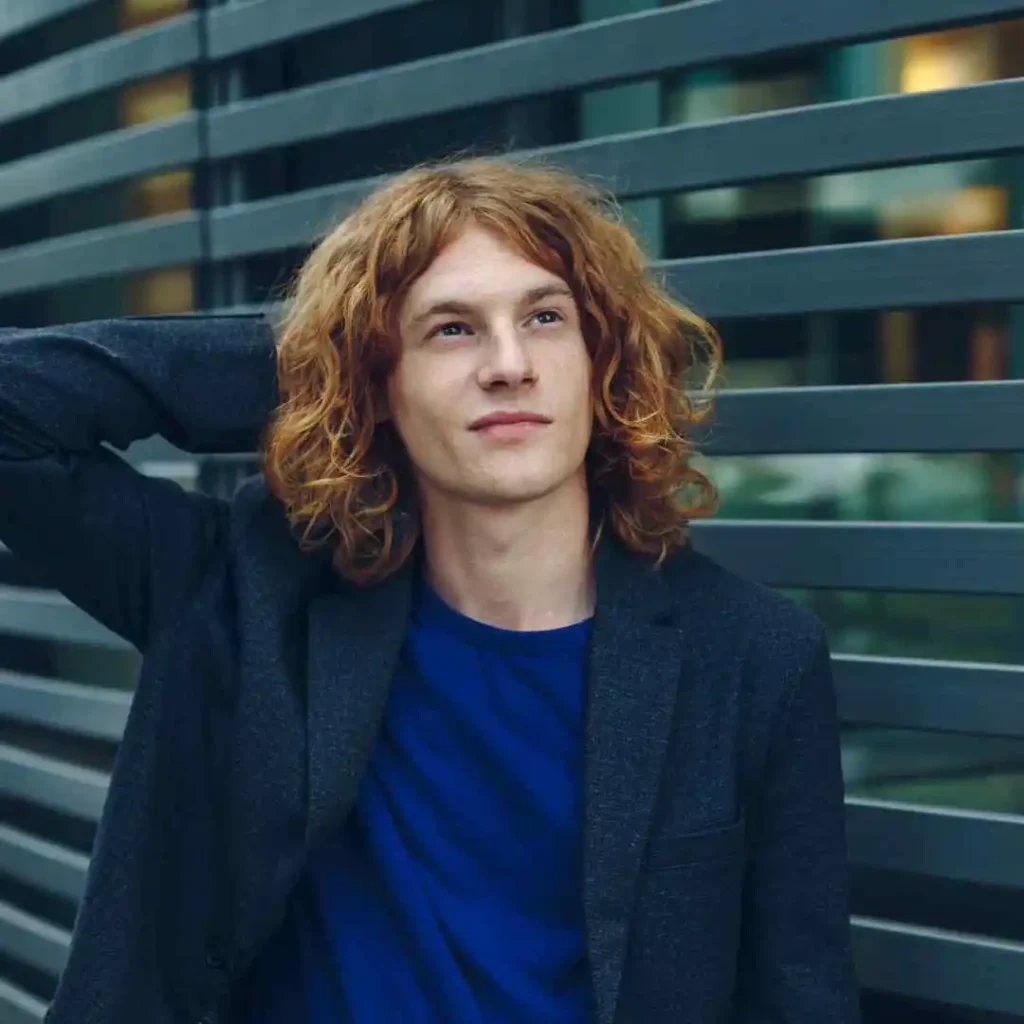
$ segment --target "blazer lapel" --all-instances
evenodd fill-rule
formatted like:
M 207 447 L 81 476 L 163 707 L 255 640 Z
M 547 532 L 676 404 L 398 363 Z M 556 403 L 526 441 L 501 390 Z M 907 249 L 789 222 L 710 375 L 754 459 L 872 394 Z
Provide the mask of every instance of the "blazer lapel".
M 598 1024 L 612 1024 L 626 950 L 628 917 L 651 819 L 685 657 L 686 638 L 675 622 L 673 596 L 664 572 L 654 568 L 652 559 L 628 552 L 615 538 L 607 538 L 599 545 L 596 568 L 597 600 L 590 655 L 584 789 L 584 904 Z
M 314 599 L 309 610 L 308 632 L 309 644 L 307 725 L 308 745 L 309 812 L 307 822 L 307 848 L 312 849 L 340 826 L 356 799 L 359 786 L 381 724 L 407 624 L 415 559 L 410 557 L 399 571 L 378 585 L 362 588 L 341 584 Z

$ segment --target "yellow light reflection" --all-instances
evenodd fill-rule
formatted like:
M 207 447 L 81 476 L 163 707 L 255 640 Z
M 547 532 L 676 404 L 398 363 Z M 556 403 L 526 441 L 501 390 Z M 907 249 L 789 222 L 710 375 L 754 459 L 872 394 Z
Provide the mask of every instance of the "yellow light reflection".
M 188 112 L 192 108 L 191 77 L 188 72 L 178 72 L 141 82 L 125 88 L 122 92 L 120 106 L 122 123 L 128 126 L 161 120 Z
M 913 37 L 902 40 L 902 61 L 900 75 L 900 88 L 902 92 L 911 93 L 953 88 L 992 80 L 998 76 L 999 48 L 996 32 L 997 26 L 984 25 L 975 27 Z
M 1009 222 L 1009 199 L 1006 188 L 996 185 L 977 185 L 950 192 L 946 191 L 915 197 L 901 196 L 884 204 L 881 211 L 882 237 L 897 238 L 963 234 L 1005 229 Z
M 193 310 L 195 302 L 192 267 L 172 267 L 149 272 L 134 279 L 127 291 L 129 315 L 170 315 Z
M 148 25 L 185 12 L 190 8 L 189 0 L 122 0 L 119 21 L 121 30 L 128 30 Z
M 121 123 L 127 127 L 160 121 L 186 113 L 193 107 L 191 76 L 188 71 L 180 71 L 132 84 L 121 91 L 119 99 Z M 135 315 L 162 315 L 191 311 L 195 303 L 192 267 L 174 267 L 148 272 L 133 279 L 126 290 L 129 310 Z M 173 214 L 191 209 L 194 203 L 192 169 L 176 169 L 142 178 L 131 184 L 127 198 L 127 216 L 134 218 Z M 189 0 L 120 0 L 119 23 L 123 31 L 135 30 L 184 13 L 190 8 Z

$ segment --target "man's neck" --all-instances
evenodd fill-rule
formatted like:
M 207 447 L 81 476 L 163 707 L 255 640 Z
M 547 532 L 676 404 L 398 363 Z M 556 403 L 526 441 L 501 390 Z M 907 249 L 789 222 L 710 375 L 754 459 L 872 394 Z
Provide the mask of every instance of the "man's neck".
M 589 526 L 589 509 L 585 485 L 582 481 L 540 500 L 516 506 L 494 508 L 428 501 L 423 511 L 423 535 L 428 578 L 443 600 L 466 616 L 503 628 L 518 630 L 550 630 L 581 621 L 593 613 L 594 585 Z

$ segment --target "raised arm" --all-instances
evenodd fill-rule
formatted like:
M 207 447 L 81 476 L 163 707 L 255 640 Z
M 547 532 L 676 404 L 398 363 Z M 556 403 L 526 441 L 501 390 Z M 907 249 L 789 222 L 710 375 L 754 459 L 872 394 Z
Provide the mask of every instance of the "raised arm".
M 0 539 L 81 608 L 142 650 L 194 587 L 222 539 L 227 506 L 216 499 L 188 492 L 173 482 L 142 476 L 106 445 L 123 450 L 134 441 L 158 434 L 190 453 L 254 451 L 277 396 L 273 332 L 262 316 L 149 318 L 101 321 L 32 330 L 0 329 Z

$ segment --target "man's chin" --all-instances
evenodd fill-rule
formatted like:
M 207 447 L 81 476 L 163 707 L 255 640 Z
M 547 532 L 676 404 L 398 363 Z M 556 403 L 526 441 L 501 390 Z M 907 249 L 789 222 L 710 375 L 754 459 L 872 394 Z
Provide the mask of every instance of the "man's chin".
M 454 473 L 445 480 L 435 478 L 433 484 L 421 479 L 421 496 L 429 503 L 436 500 L 439 508 L 450 504 L 496 508 L 511 508 L 551 499 L 564 493 L 567 497 L 587 488 L 582 470 L 567 474 L 562 467 L 520 465 L 512 468 L 507 465 L 479 466 L 459 479 Z
M 512 480 L 506 479 L 486 487 L 481 487 L 477 493 L 476 499 L 479 503 L 494 506 L 512 507 L 521 506 L 550 499 L 568 485 L 564 479 L 556 479 L 532 477 Z

